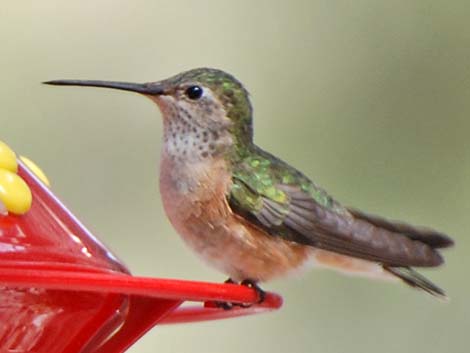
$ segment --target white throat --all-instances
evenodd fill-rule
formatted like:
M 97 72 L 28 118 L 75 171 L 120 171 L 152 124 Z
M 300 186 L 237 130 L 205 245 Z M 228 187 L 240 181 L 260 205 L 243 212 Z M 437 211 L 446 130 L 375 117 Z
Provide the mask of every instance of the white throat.
M 199 162 L 211 157 L 215 157 L 226 151 L 232 144 L 232 139 L 229 130 L 231 122 L 225 115 L 225 111 L 212 111 L 209 113 L 200 111 L 196 113 L 183 104 L 177 104 L 173 98 L 169 97 L 158 103 L 164 116 L 164 124 L 163 147 L 162 154 L 174 162 L 187 163 Z

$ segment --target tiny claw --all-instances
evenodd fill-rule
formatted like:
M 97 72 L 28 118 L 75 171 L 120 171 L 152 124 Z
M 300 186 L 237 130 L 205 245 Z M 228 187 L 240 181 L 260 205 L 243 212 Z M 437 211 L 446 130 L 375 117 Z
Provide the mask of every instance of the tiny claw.
M 266 292 L 261 289 L 254 280 L 248 279 L 244 279 L 240 284 L 247 287 L 255 290 L 257 294 L 258 298 L 257 302 L 255 304 L 260 304 L 265 301 L 266 296 Z M 214 301 L 212 303 L 214 307 L 219 308 L 225 310 L 231 310 L 235 307 L 244 308 L 249 308 L 254 304 L 237 303 L 228 302 Z M 238 284 L 230 278 L 229 278 L 223 283 L 230 284 Z
M 258 301 L 254 304 L 259 304 L 263 303 L 266 297 L 266 292 L 260 288 L 256 282 L 256 281 L 250 279 L 246 279 L 241 282 L 241 285 L 243 285 L 253 289 L 257 292 L 258 297 Z M 247 306 L 246 305 L 243 307 L 247 307 L 251 306 L 251 304 Z
M 226 302 L 225 302 L 218 301 L 214 302 L 216 308 L 222 309 L 226 311 L 231 310 L 233 309 L 235 304 L 234 303 Z

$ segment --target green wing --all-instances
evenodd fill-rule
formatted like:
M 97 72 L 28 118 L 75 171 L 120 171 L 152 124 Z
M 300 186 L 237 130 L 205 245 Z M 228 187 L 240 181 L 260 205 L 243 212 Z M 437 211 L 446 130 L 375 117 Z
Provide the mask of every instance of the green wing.
M 378 262 L 388 266 L 436 266 L 442 263 L 442 257 L 434 248 L 447 246 L 449 239 L 444 235 L 430 230 L 392 222 L 343 207 L 320 188 L 298 171 L 259 148 L 253 147 L 252 153 L 235 166 L 233 173 L 233 182 L 229 199 L 229 203 L 234 212 L 250 220 L 272 236 L 282 237 L 286 240 L 327 250 L 354 257 Z

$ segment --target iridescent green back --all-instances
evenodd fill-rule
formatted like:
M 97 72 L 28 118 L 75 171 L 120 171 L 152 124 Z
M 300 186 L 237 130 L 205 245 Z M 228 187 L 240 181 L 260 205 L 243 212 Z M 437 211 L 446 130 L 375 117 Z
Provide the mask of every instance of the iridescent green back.
M 257 207 L 261 207 L 261 197 L 265 197 L 278 203 L 287 205 L 289 201 L 287 195 L 280 186 L 285 185 L 296 186 L 310 196 L 317 204 L 341 214 L 348 212 L 344 208 L 330 196 L 325 191 L 310 180 L 299 171 L 265 151 L 254 145 L 249 148 L 249 152 L 239 161 L 233 165 L 233 177 L 234 183 L 232 191 L 232 195 L 237 201 L 241 205 L 256 212 Z

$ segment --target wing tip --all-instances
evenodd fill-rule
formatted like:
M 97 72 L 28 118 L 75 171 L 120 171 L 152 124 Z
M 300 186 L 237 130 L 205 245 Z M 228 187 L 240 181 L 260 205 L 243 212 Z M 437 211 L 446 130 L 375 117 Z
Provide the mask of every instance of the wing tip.
M 445 234 L 439 233 L 439 238 L 438 244 L 433 247 L 438 248 L 445 248 L 452 247 L 455 245 L 455 241 L 452 238 Z

